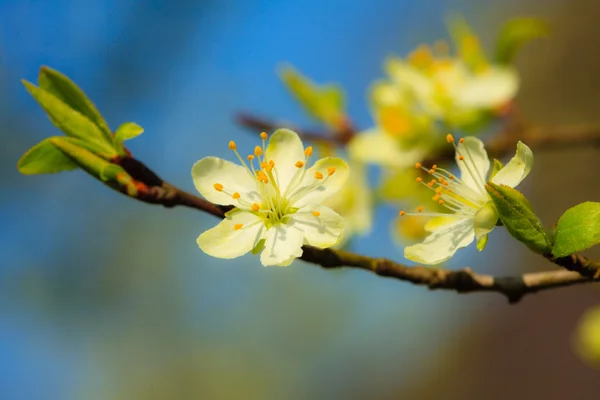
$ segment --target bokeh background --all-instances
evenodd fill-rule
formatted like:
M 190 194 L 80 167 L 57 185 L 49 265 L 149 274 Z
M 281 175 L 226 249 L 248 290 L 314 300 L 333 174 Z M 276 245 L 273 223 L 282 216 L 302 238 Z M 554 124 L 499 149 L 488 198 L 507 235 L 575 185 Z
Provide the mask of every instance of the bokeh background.
M 597 399 L 600 372 L 581 361 L 572 349 L 577 320 L 588 307 L 600 303 L 600 291 L 591 285 L 545 292 L 512 307 L 499 295 L 436 292 L 354 270 L 327 271 L 299 261 L 290 268 L 263 268 L 252 256 L 232 261 L 208 258 L 195 245 L 197 235 L 218 221 L 189 209 L 167 209 L 138 203 L 109 190 L 80 171 L 44 176 L 20 176 L 15 162 L 30 146 L 57 132 L 19 82 L 21 78 L 35 81 L 39 67 L 46 64 L 67 74 L 87 92 L 113 127 L 132 120 L 146 128 L 144 135 L 128 144 L 131 151 L 168 181 L 193 192 L 190 166 L 205 155 L 230 156 L 225 144 L 232 139 L 250 149 L 256 139 L 234 123 L 233 116 L 240 109 L 312 126 L 275 75 L 275 67 L 287 60 L 318 82 L 336 81 L 345 86 L 353 119 L 363 128 L 372 124 L 365 102 L 369 83 L 382 76 L 382 60 L 391 53 L 403 55 L 421 43 L 447 37 L 444 19 L 452 11 L 463 13 L 490 50 L 502 22 L 513 16 L 528 15 L 546 18 L 552 25 L 552 36 L 528 45 L 517 58 L 523 85 L 516 101 L 526 118 L 549 125 L 600 122 L 600 4 L 595 0 L 415 1 L 255 1 L 211 0 L 154 1 L 3 0 L 0 9 L 0 399 L 318 399 L 322 398 L 433 399 Z M 584 200 L 598 199 L 597 171 L 600 149 L 586 148 L 537 153 L 535 171 L 522 187 L 545 222 L 553 224 L 565 209 Z M 483 254 L 471 248 L 460 252 L 450 267 L 470 266 L 479 272 L 505 275 L 554 268 L 497 229 Z M 389 222 L 394 210 L 379 208 L 373 232 L 353 245 L 356 252 L 402 260 L 402 253 L 389 237 Z

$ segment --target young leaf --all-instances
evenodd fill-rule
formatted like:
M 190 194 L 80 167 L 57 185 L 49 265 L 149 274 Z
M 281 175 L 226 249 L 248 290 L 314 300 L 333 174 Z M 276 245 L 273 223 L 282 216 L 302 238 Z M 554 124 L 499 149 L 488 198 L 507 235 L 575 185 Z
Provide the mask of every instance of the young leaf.
M 492 199 L 498 213 L 501 221 L 511 235 L 523 243 L 533 251 L 544 255 L 549 254 L 552 250 L 552 240 L 538 218 L 533 211 L 529 202 L 522 193 L 510 187 L 503 185 L 498 185 L 488 182 L 486 189 Z
M 599 243 L 600 243 L 600 203 L 596 202 L 584 202 L 567 210 L 560 218 L 557 225 L 555 233 L 555 242 L 553 251 L 553 255 L 558 258 L 567 256 L 587 249 Z
M 72 108 L 68 105 L 49 92 L 24 80 L 22 82 L 30 93 L 38 102 L 48 115 L 52 122 L 68 136 L 75 137 L 103 148 L 105 152 L 116 154 L 112 144 L 106 137 L 99 127 L 85 116 Z
M 488 63 L 487 58 L 481 46 L 479 39 L 464 18 L 460 15 L 453 15 L 448 20 L 447 24 L 450 35 L 459 55 L 469 67 L 476 70 L 485 67 Z
M 50 141 L 65 154 L 75 162 L 78 166 L 97 179 L 116 189 L 120 188 L 124 188 L 129 196 L 135 196 L 137 192 L 134 179 L 120 166 L 109 162 L 84 148 L 85 142 L 75 138 L 55 137 Z
M 114 139 L 116 143 L 121 143 L 125 140 L 129 140 L 138 136 L 144 132 L 143 128 L 135 123 L 131 122 L 127 122 L 123 124 L 116 130 Z
M 328 84 L 320 86 L 315 84 L 291 66 L 287 66 L 279 69 L 279 76 L 287 88 L 310 116 L 334 129 L 339 129 L 345 120 L 345 99 L 343 91 L 338 85 L 332 84 Z
M 37 174 L 54 173 L 78 168 L 77 164 L 52 143 L 52 138 L 47 138 L 40 142 L 25 153 L 19 160 L 17 165 L 18 169 L 21 173 L 26 175 Z
M 112 134 L 106 122 L 95 106 L 78 86 L 66 76 L 59 72 L 44 65 L 40 70 L 38 78 L 39 87 L 43 89 L 56 97 L 74 110 L 80 113 L 96 124 L 104 134 L 108 140 L 112 140 Z
M 548 34 L 548 25 L 541 19 L 523 17 L 513 19 L 507 22 L 502 29 L 496 43 L 496 53 L 495 58 L 497 63 L 506 64 L 511 63 L 514 59 L 518 50 L 525 44 L 531 40 L 543 37 Z

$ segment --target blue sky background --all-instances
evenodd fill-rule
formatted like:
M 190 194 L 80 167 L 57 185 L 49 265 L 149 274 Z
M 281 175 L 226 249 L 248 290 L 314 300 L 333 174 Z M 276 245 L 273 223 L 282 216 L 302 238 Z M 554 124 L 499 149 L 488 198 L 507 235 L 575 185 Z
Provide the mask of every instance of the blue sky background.
M 233 115 L 241 110 L 292 121 L 305 127 L 314 125 L 287 94 L 275 75 L 275 66 L 288 61 L 318 82 L 341 82 L 349 97 L 349 111 L 360 128 L 371 124 L 365 100 L 369 83 L 382 75 L 381 60 L 390 53 L 405 54 L 418 44 L 446 37 L 444 19 L 450 11 L 462 12 L 490 45 L 504 18 L 534 11 L 557 2 L 479 1 L 327 1 L 116 1 L 88 2 L 61 0 L 57 1 L 0 1 L 0 120 L 2 124 L 0 220 L 0 399 L 267 398 L 393 397 L 424 383 L 441 364 L 461 363 L 453 343 L 463 343 L 471 327 L 485 322 L 485 314 L 505 309 L 505 300 L 497 296 L 459 296 L 383 279 L 358 271 L 325 271 L 297 261 L 290 269 L 263 269 L 254 257 L 230 261 L 208 258 L 194 244 L 198 234 L 216 223 L 216 219 L 185 209 L 168 210 L 137 203 L 103 187 L 80 171 L 47 176 L 21 177 L 14 166 L 21 154 L 44 137 L 59 134 L 20 83 L 21 77 L 34 82 L 41 64 L 58 69 L 77 82 L 97 105 L 113 129 L 123 122 L 134 121 L 145 127 L 145 134 L 128 144 L 133 153 L 170 182 L 192 192 L 190 165 L 206 155 L 230 157 L 226 144 L 233 139 L 240 147 L 253 148 L 254 138 L 234 123 Z M 506 233 L 497 229 L 485 254 L 463 250 L 450 267 L 476 265 L 481 272 L 509 274 L 523 249 L 508 242 Z M 354 246 L 361 253 L 401 260 L 401 252 L 388 236 L 393 209 L 377 211 L 375 231 Z

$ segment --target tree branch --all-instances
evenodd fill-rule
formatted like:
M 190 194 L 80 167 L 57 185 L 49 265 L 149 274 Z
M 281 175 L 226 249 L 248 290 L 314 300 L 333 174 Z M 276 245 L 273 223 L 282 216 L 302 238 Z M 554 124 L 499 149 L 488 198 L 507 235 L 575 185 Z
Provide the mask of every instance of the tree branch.
M 583 257 L 575 255 L 551 261 L 569 270 L 559 270 L 525 274 L 520 276 L 504 277 L 476 274 L 468 268 L 452 271 L 437 268 L 420 266 L 406 266 L 384 258 L 373 258 L 341 250 L 331 249 L 321 249 L 310 246 L 303 246 L 303 254 L 300 258 L 306 262 L 321 266 L 325 269 L 334 269 L 344 267 L 363 269 L 382 276 L 426 286 L 430 289 L 443 289 L 460 293 L 483 292 L 494 292 L 502 294 L 512 303 L 518 302 L 523 296 L 541 291 L 578 284 L 600 281 L 600 263 L 591 262 Z M 226 212 L 232 208 L 216 205 L 204 199 L 184 191 L 164 181 L 138 160 L 133 159 L 122 164 L 131 175 L 149 188 L 145 191 L 141 191 L 136 199 L 153 204 L 160 204 L 166 207 L 183 206 L 198 210 L 224 219 Z

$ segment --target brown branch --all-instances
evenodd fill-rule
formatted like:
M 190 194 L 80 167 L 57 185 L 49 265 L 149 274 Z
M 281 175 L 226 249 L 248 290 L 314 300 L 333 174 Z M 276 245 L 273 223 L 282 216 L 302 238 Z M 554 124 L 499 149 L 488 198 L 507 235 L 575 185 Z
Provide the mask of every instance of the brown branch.
M 321 249 L 310 246 L 303 246 L 303 254 L 300 258 L 305 261 L 329 269 L 345 267 L 363 269 L 384 277 L 393 278 L 434 289 L 444 289 L 460 293 L 483 292 L 495 292 L 505 295 L 510 303 L 516 303 L 525 295 L 555 288 L 599 281 L 598 270 L 600 263 L 594 263 L 580 256 L 567 257 L 551 261 L 570 270 L 560 270 L 526 274 L 512 277 L 496 277 L 489 275 L 476 274 L 468 268 L 453 271 L 430 267 L 418 266 L 406 266 L 384 258 L 372 258 L 341 250 L 331 249 Z M 153 204 L 160 204 L 166 207 L 183 206 L 191 208 L 222 218 L 231 207 L 225 207 L 214 204 L 204 199 L 184 191 L 164 181 L 143 164 L 134 159 L 121 163 L 133 177 L 149 188 L 139 193 L 137 199 Z

